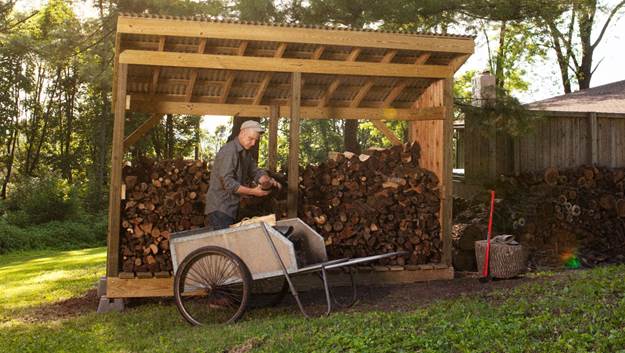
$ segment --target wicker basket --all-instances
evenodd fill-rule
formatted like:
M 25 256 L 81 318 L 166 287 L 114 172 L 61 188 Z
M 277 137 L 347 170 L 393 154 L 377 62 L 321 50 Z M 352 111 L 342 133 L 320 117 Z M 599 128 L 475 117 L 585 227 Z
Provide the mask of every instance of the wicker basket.
M 521 245 L 513 245 L 505 243 L 491 241 L 489 266 L 490 264 L 489 272 L 491 277 L 500 278 L 512 278 L 526 271 L 527 267 L 527 253 Z M 484 264 L 487 241 L 485 240 L 475 241 L 475 252 L 478 272 L 482 270 Z

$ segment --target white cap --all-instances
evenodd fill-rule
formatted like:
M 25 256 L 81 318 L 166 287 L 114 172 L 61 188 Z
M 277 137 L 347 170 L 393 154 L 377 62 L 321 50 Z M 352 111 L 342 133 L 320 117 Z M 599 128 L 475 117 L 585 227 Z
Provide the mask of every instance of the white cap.
M 264 133 L 265 129 L 263 128 L 259 122 L 253 120 L 249 120 L 244 122 L 243 122 L 240 129 L 242 130 L 247 129 L 251 129 L 256 132 L 260 133 Z

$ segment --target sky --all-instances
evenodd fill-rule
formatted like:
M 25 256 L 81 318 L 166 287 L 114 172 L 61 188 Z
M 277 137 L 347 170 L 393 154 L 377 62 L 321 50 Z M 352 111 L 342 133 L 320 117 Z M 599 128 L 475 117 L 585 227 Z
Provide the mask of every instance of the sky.
M 625 52 L 625 10 L 620 10 L 621 15 L 613 19 L 602 41 L 596 49 L 593 59 L 595 64 L 601 62 L 592 77 L 591 88 L 616 81 L 625 80 L 625 64 L 623 60 Z M 553 51 L 549 51 L 548 59 L 536 61 L 533 65 L 525 67 L 527 74 L 525 78 L 530 84 L 529 91 L 516 94 L 520 101 L 524 103 L 540 100 L 563 94 L 560 76 Z M 476 70 L 481 71 L 487 67 L 488 55 L 484 35 L 480 34 L 476 39 L 475 52 L 460 69 L 456 76 L 460 75 L 468 70 Z M 74 8 L 79 17 L 93 17 L 97 15 L 92 0 L 74 1 Z M 217 126 L 229 123 L 230 117 L 223 116 L 207 116 L 202 119 L 202 128 L 212 134 Z M 40 7 L 48 1 L 44 0 L 22 0 L 17 2 L 18 10 L 25 11 L 32 10 Z M 611 8 L 621 0 L 604 0 L 599 2 Z M 598 14 L 596 24 L 601 26 L 604 22 L 605 16 Z M 594 36 L 598 36 L 599 28 L 594 28 Z

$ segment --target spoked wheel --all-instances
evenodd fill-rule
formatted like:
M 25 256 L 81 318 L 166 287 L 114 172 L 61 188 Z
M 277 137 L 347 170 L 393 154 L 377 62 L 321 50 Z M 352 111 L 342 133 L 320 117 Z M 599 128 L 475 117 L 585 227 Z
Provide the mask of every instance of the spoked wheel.
M 274 307 L 281 303 L 288 292 L 289 288 L 288 282 L 285 278 L 279 277 L 281 278 L 274 278 L 254 280 L 252 286 L 252 293 L 250 299 L 250 306 L 254 308 L 269 307 Z
M 245 312 L 251 290 L 252 279 L 249 270 L 243 261 L 235 254 L 221 247 L 207 246 L 194 251 L 185 258 L 177 270 L 174 282 L 174 294 L 177 308 L 183 317 L 190 323 L 194 325 L 207 325 L 219 323 L 231 323 L 237 321 Z

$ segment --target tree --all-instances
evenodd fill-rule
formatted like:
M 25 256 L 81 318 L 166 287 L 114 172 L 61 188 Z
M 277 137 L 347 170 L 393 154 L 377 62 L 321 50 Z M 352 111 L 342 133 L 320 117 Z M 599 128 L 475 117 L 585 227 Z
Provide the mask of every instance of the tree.
M 551 7 L 552 11 L 545 11 L 540 18 L 539 22 L 550 37 L 549 45 L 555 51 L 562 80 L 564 92 L 568 93 L 572 92 L 570 71 L 581 89 L 589 88 L 592 77 L 600 62 L 593 66 L 595 50 L 602 41 L 607 30 L 614 19 L 618 17 L 625 6 L 625 1 L 620 1 L 611 7 L 600 3 L 596 0 L 568 0 L 556 2 L 559 6 Z M 606 17 L 602 25 L 596 23 L 598 13 L 603 13 Z M 593 42 L 594 32 L 595 28 L 600 29 Z

